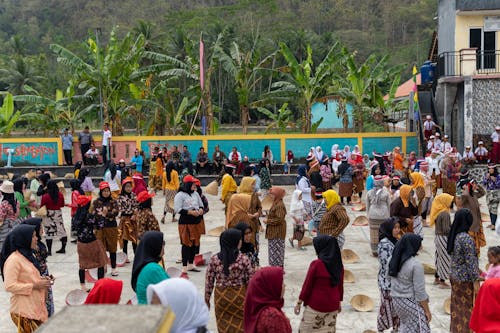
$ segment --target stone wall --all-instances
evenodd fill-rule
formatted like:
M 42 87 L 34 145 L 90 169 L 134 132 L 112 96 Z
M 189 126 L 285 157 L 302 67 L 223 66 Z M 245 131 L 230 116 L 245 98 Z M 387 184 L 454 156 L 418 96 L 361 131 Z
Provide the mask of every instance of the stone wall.
M 474 79 L 473 82 L 473 119 L 473 134 L 480 136 L 485 135 L 489 136 L 494 130 L 495 126 L 500 124 L 500 79 Z

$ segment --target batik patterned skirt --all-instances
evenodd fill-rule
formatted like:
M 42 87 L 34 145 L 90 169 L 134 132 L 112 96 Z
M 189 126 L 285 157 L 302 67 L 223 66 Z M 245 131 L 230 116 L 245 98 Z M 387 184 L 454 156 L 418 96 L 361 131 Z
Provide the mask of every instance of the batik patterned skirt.
M 77 250 L 79 262 L 79 269 L 91 269 L 103 267 L 107 266 L 107 257 L 105 248 L 100 240 L 95 240 L 89 243 L 77 242 Z
M 414 217 L 413 222 L 413 233 L 423 238 L 424 236 L 423 227 L 422 218 L 419 214 L 418 216 Z
M 30 333 L 34 332 L 42 325 L 41 321 L 20 316 L 19 314 L 11 313 L 11 318 L 14 323 L 17 327 L 17 333 Z
M 218 333 L 244 333 L 244 325 L 243 321 L 244 317 L 244 309 L 243 305 L 245 301 L 246 291 L 246 286 L 234 287 L 220 287 L 216 286 L 214 294 L 215 311 Z
M 165 200 L 164 211 L 165 215 L 167 213 L 175 214 L 175 212 L 173 208 L 173 200 L 177 192 L 178 191 L 172 190 L 166 190 L 165 193 Z M 172 205 L 168 204 L 171 203 Z
M 339 193 L 338 191 L 339 196 L 344 197 L 351 197 L 353 193 L 353 182 L 345 183 L 340 182 L 339 185 Z
M 268 256 L 269 266 L 275 266 L 284 267 L 284 260 L 285 244 L 285 240 L 283 239 L 269 239 L 268 242 Z
M 313 309 L 309 307 L 305 307 L 303 315 L 299 328 L 299 333 L 308 333 L 312 332 L 319 333 L 336 333 L 336 322 L 338 311 L 330 312 L 320 312 Z
M 452 289 L 451 294 L 451 309 L 450 332 L 458 332 L 463 333 L 472 332 L 469 328 L 469 322 L 474 304 L 475 297 L 474 284 L 473 282 L 463 282 L 451 280 L 451 285 Z
M 434 240 L 436 252 L 435 250 L 435 259 L 436 273 L 440 279 L 445 280 L 449 278 L 451 258 L 447 251 L 447 247 L 448 237 L 443 235 L 436 235 Z
M 59 239 L 63 237 L 67 237 L 66 230 L 65 230 L 63 218 L 61 210 L 47 210 L 47 216 L 42 218 L 42 224 L 44 228 L 45 236 L 46 239 Z
M 399 327 L 399 317 L 396 315 L 392 301 L 392 297 L 390 295 L 390 290 L 381 290 L 381 302 L 377 319 L 377 328 L 379 332 L 393 328 L 396 332 Z
M 370 217 L 369 221 L 370 235 L 370 245 L 372 253 L 376 254 L 378 250 L 379 237 L 379 233 L 380 225 L 385 221 L 381 219 L 371 219 Z
M 423 309 L 414 298 L 407 298 L 393 297 L 392 301 L 395 313 L 399 317 L 400 323 L 399 329 L 398 333 L 430 333 L 431 331 L 428 323 Z
M 133 216 L 123 216 L 123 214 L 120 218 L 120 223 L 118 229 L 118 239 L 120 243 L 120 247 L 124 248 L 123 247 L 123 240 L 132 241 L 130 242 L 136 243 L 138 242 L 137 237 L 137 225 L 136 221 L 131 217 Z

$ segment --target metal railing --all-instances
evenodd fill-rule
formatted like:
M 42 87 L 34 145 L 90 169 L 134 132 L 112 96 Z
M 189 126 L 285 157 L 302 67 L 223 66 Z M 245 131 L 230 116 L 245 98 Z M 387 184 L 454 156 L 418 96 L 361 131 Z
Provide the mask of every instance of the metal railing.
M 464 72 L 464 64 L 472 59 L 469 58 L 465 60 L 466 57 L 471 55 L 466 54 L 462 51 L 454 51 L 452 52 L 444 52 L 439 55 L 436 70 L 436 77 L 438 78 L 449 76 L 462 76 Z M 476 50 L 475 62 L 476 66 L 475 74 L 500 74 L 500 50 L 490 51 Z

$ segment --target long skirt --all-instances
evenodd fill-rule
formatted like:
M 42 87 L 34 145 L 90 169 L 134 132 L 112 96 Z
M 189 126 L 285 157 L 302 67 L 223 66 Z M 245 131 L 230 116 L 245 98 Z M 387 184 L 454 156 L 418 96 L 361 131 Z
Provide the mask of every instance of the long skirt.
M 327 191 L 327 190 L 331 189 L 331 182 L 330 180 L 328 181 L 322 181 L 323 191 Z
M 118 228 L 116 227 L 105 227 L 100 230 L 96 230 L 96 235 L 97 239 L 101 241 L 106 251 L 110 252 L 111 253 L 116 253 L 117 251 L 118 235 Z
M 336 333 L 336 322 L 338 311 L 330 312 L 320 312 L 313 309 L 307 306 L 304 310 L 303 316 L 299 328 L 299 333 L 308 333 L 312 332 L 319 333 Z
M 424 236 L 423 228 L 422 217 L 420 216 L 416 216 L 413 220 L 413 233 L 423 238 Z
M 449 278 L 451 258 L 447 251 L 447 247 L 448 237 L 443 235 L 436 235 L 434 241 L 436 250 L 435 253 L 435 259 L 436 273 L 439 278 L 443 280 L 447 280 Z
M 123 248 L 123 240 L 132 241 L 130 242 L 136 243 L 138 242 L 137 235 L 137 223 L 132 218 L 132 216 L 121 216 L 120 221 L 118 228 L 118 239 L 121 247 Z
M 170 213 L 174 215 L 175 215 L 175 212 L 173 208 L 173 201 L 177 191 L 173 190 L 166 190 L 165 193 L 165 198 L 164 213 Z
M 105 248 L 100 240 L 95 240 L 89 243 L 77 242 L 77 250 L 79 262 L 79 269 L 92 269 L 101 267 L 105 267 L 107 264 L 107 257 Z
M 469 322 L 474 304 L 475 297 L 474 284 L 473 282 L 463 282 L 451 280 L 451 309 L 450 332 L 458 332 L 462 333 L 467 332 L 472 332 L 469 328 Z
M 339 183 L 339 193 L 338 193 L 340 197 L 351 197 L 353 193 L 353 184 L 352 182 L 346 183 L 341 183 L 343 182 Z
M 477 257 L 480 257 L 480 248 L 486 246 L 486 241 L 482 225 L 482 222 L 479 227 L 479 231 L 477 232 L 469 231 L 468 233 L 471 237 L 473 240 L 475 244 L 476 252 Z
M 378 249 L 379 237 L 379 232 L 380 226 L 384 221 L 385 220 L 377 219 L 371 219 L 370 217 L 369 221 L 370 235 L 370 245 L 372 253 L 376 254 Z
M 399 318 L 396 314 L 393 305 L 392 298 L 390 295 L 390 290 L 381 290 L 381 302 L 377 319 L 377 328 L 379 332 L 393 328 L 396 332 L 399 327 Z
M 42 218 L 42 224 L 44 228 L 45 236 L 46 239 L 59 239 L 63 237 L 67 237 L 61 210 L 47 210 L 47 216 Z
M 31 319 L 27 318 L 15 313 L 11 313 L 11 318 L 17 328 L 17 333 L 30 333 L 34 332 L 41 326 L 43 322 L 39 320 Z
M 398 333 L 430 333 L 431 331 L 428 323 L 423 309 L 414 298 L 407 298 L 393 297 L 392 302 L 394 309 L 395 314 L 399 317 L 400 324 Z
M 456 195 L 456 182 L 455 182 L 443 177 L 442 179 L 443 183 L 442 185 L 443 189 L 443 193 L 446 193 L 451 195 L 454 196 Z
M 284 260 L 285 244 L 285 240 L 283 239 L 269 239 L 268 242 L 268 256 L 269 266 L 277 266 L 284 267 Z
M 218 333 L 231 333 L 244 332 L 244 325 L 243 321 L 244 315 L 244 304 L 246 293 L 246 286 L 234 287 L 222 287 L 216 286 L 214 294 L 215 311 Z
M 355 177 L 353 179 L 353 192 L 355 193 L 359 193 L 363 191 L 364 189 L 364 180 L 363 178 L 357 179 L 359 178 Z

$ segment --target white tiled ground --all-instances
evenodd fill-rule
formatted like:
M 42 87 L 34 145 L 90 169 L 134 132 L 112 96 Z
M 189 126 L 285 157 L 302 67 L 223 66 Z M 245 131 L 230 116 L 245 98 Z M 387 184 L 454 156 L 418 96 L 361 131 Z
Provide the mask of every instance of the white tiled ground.
M 360 227 L 349 225 L 345 230 L 346 240 L 345 248 L 355 249 L 361 259 L 359 263 L 344 265 L 354 273 L 356 280 L 354 284 L 345 283 L 345 294 L 341 312 L 338 317 L 337 324 L 337 332 L 353 332 L 360 333 L 367 329 L 376 330 L 376 320 L 379 295 L 377 284 L 378 261 L 370 255 L 368 226 Z M 286 282 L 285 305 L 284 310 L 291 321 L 294 332 L 298 332 L 298 327 L 301 317 L 293 314 L 293 308 L 298 296 L 308 266 L 311 260 L 315 258 L 314 249 L 310 246 L 305 252 L 290 248 L 287 244 L 285 255 Z M 66 255 L 56 254 L 49 258 L 49 270 L 56 278 L 54 289 L 56 311 L 61 310 L 65 305 L 65 296 L 70 290 L 79 288 L 78 273 L 78 263 L 75 244 L 68 244 Z M 426 288 L 430 298 L 430 304 L 433 317 L 431 324 L 432 332 L 440 333 L 449 332 L 449 316 L 444 313 L 442 304 L 449 295 L 450 291 L 440 289 L 432 284 L 433 276 L 428 275 Z M 165 235 L 166 243 L 165 260 L 167 266 L 181 266 L 175 264 L 176 259 L 180 257 L 180 248 L 176 223 L 168 223 L 160 226 Z M 9 294 L 5 292 L 2 285 L 0 289 L 0 333 L 12 333 L 16 331 L 9 314 Z M 207 230 L 224 224 L 223 206 L 218 197 L 208 196 L 210 204 L 210 211 L 205 218 Z M 359 293 L 369 295 L 375 301 L 376 307 L 372 312 L 361 313 L 354 310 L 349 304 L 349 300 L 355 295 Z M 423 247 L 419 259 L 425 263 L 433 264 L 434 245 L 433 240 L 433 229 L 425 228 L 425 237 Z M 122 303 L 126 302 L 133 294 L 130 284 L 131 270 L 131 263 L 119 269 L 120 276 L 116 278 L 124 280 L 124 289 L 122 295 Z M 201 244 L 201 252 L 207 251 L 218 252 L 218 237 L 203 236 Z M 189 274 L 191 279 L 198 287 L 202 294 L 204 290 L 204 268 L 202 272 Z M 154 211 L 157 217 L 161 218 L 163 207 L 163 195 L 159 193 L 154 199 Z M 262 244 L 260 257 L 262 265 L 267 265 L 267 242 L 261 233 Z M 490 229 L 485 230 L 489 246 L 498 244 L 499 240 Z M 208 329 L 216 332 L 215 318 L 212 305 L 212 314 Z M 70 222 L 69 209 L 65 208 L 63 211 L 68 231 Z M 481 254 L 480 267 L 484 267 L 487 261 L 485 247 Z M 288 186 L 285 201 L 288 208 L 293 187 Z M 352 220 L 361 213 L 349 211 Z M 55 242 L 53 252 L 59 248 L 59 243 Z M 487 211 L 483 198 L 482 203 L 482 210 Z M 70 199 L 68 193 L 65 199 Z M 291 234 L 291 227 L 287 232 Z

